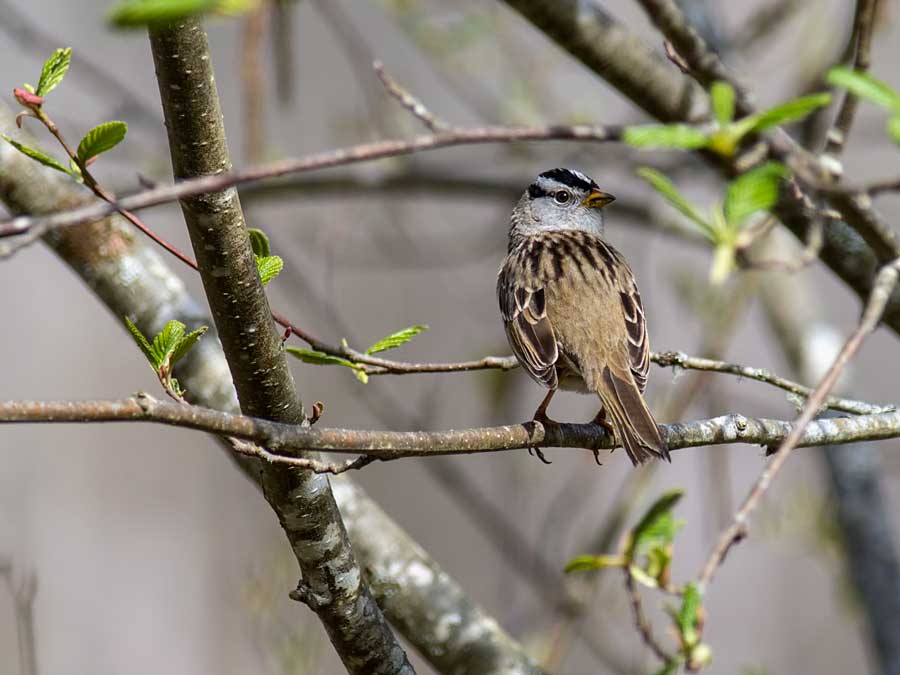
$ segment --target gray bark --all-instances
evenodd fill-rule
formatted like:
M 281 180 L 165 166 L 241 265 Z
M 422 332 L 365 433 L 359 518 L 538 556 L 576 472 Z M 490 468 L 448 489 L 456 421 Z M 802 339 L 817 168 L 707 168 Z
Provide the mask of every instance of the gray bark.
M 304 421 L 303 411 L 256 267 L 238 196 L 233 188 L 181 200 L 182 209 L 213 318 L 227 360 L 242 412 L 273 420 L 298 425 Z M 302 573 L 302 597 L 321 620 L 345 667 L 352 673 L 413 673 L 412 668 L 371 594 L 362 575 L 326 477 L 309 472 L 264 464 L 262 470 L 263 493 L 275 512 L 291 544 Z M 175 179 L 227 172 L 231 165 L 205 30 L 198 19 L 150 30 L 150 39 L 166 124 Z

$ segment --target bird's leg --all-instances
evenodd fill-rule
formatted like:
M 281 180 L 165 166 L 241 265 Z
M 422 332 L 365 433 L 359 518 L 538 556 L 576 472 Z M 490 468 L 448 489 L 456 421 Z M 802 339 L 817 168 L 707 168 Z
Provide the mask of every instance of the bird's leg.
M 556 424 L 556 422 L 548 417 L 546 413 L 547 408 L 556 391 L 555 387 L 549 391 L 533 415 L 533 420 L 542 424 L 548 424 L 546 423 Z M 532 446 L 527 448 L 530 455 L 536 455 L 545 465 L 553 463 L 545 457 L 541 449 L 535 446 Z
M 538 421 L 543 423 L 547 422 L 555 424 L 557 423 L 548 417 L 546 412 L 551 400 L 557 391 L 555 388 L 549 390 L 549 391 L 533 415 L 533 420 Z
M 594 424 L 601 426 L 614 438 L 616 438 L 614 429 L 611 423 L 606 418 L 606 408 L 602 406 L 591 422 Z M 602 466 L 599 457 L 599 451 L 594 448 L 593 452 L 595 460 L 598 466 Z

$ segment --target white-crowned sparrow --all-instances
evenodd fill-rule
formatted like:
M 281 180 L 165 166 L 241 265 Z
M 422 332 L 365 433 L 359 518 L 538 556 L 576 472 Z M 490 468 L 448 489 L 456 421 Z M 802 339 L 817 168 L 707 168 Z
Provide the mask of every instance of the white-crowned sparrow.
M 533 379 L 550 390 L 535 413 L 536 421 L 550 422 L 545 411 L 557 388 L 597 394 L 603 406 L 594 421 L 613 431 L 635 465 L 654 457 L 669 459 L 669 453 L 643 396 L 649 369 L 649 342 L 642 304 L 632 272 L 620 253 L 603 240 L 603 207 L 615 198 L 601 190 L 593 180 L 576 170 L 558 168 L 540 174 L 523 195 L 512 212 L 508 253 L 498 275 L 498 298 L 508 340 L 520 364 Z

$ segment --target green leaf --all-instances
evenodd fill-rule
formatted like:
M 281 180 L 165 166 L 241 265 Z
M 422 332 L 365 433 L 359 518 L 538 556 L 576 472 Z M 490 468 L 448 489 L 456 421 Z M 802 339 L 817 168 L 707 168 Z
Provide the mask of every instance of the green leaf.
M 22 153 L 44 165 L 72 176 L 70 171 L 62 164 L 53 158 L 36 149 L 24 145 L 16 141 L 2 133 L 1 137 Z
M 96 126 L 85 135 L 79 144 L 76 154 L 80 162 L 84 163 L 119 144 L 125 138 L 127 131 L 127 124 L 122 121 L 109 121 Z
M 667 662 L 664 666 L 654 673 L 654 675 L 676 675 L 681 665 L 681 662 L 677 660 L 672 660 Z
M 663 174 L 649 167 L 641 167 L 635 173 L 645 180 L 675 208 L 697 225 L 702 233 L 711 241 L 715 242 L 716 236 L 714 229 L 698 212 L 688 200 L 682 196 L 671 182 Z
M 651 546 L 671 544 L 672 540 L 680 525 L 673 517 L 672 510 L 685 493 L 682 489 L 674 489 L 663 494 L 650 506 L 636 526 L 631 531 L 626 549 L 626 557 L 631 560 L 642 551 Z
M 896 143 L 900 145 L 900 114 L 889 118 L 887 125 L 887 130 L 889 134 Z
M 186 355 L 208 329 L 208 326 L 202 326 L 183 337 L 177 344 L 173 350 L 170 357 L 170 366 L 173 366 Z
M 587 554 L 578 556 L 569 561 L 564 568 L 565 573 L 588 571 L 613 567 L 622 567 L 625 563 L 623 556 L 601 555 L 595 555 Z
M 858 97 L 900 113 L 900 94 L 884 82 L 866 73 L 859 72 L 843 67 L 835 67 L 829 71 L 826 77 L 826 82 L 831 85 L 841 87 Z
M 108 21 L 117 28 L 143 28 L 149 26 L 155 27 L 183 20 L 192 16 L 211 13 L 232 16 L 249 11 L 257 5 L 257 0 L 129 0 L 114 7 L 108 15 Z
M 261 230 L 254 228 L 250 228 L 248 231 L 251 247 L 254 253 L 258 257 L 265 257 L 271 255 L 269 239 L 266 234 Z
M 725 217 L 728 224 L 738 226 L 749 216 L 759 211 L 770 209 L 777 201 L 781 182 L 788 173 L 787 167 L 777 162 L 767 162 L 743 174 L 731 182 L 728 187 L 723 208 Z
M 365 353 L 370 355 L 398 347 L 409 341 L 415 336 L 428 329 L 428 325 L 415 325 L 396 332 L 379 340 L 369 347 Z
M 760 132 L 778 126 L 803 119 L 817 109 L 830 103 L 832 96 L 828 93 L 819 93 L 797 98 L 760 113 L 742 119 L 735 123 L 733 128 L 740 138 L 751 132 Z
M 184 337 L 186 325 L 176 320 L 168 321 L 160 333 L 155 336 L 152 344 L 152 348 L 157 357 L 160 366 L 171 366 L 172 362 L 171 359 L 172 355 Z
M 151 346 L 145 337 L 133 322 L 127 317 L 125 317 L 126 328 L 127 327 L 135 342 L 155 370 L 157 370 L 159 366 L 156 356 Z
M 71 48 L 66 48 L 62 49 L 56 49 L 53 55 L 44 63 L 38 85 L 34 93 L 39 96 L 44 97 L 58 85 L 59 85 L 64 78 L 70 65 L 71 57 Z
M 735 92 L 733 87 L 726 82 L 717 81 L 712 84 L 710 91 L 713 111 L 716 119 L 720 126 L 725 127 L 733 121 L 735 109 Z
M 626 144 L 640 148 L 665 148 L 696 149 L 704 147 L 709 143 L 707 135 L 701 131 L 691 126 L 683 124 L 670 124 L 668 125 L 644 125 L 627 127 L 622 134 L 622 139 Z
M 675 622 L 682 639 L 682 643 L 689 650 L 698 643 L 699 635 L 697 630 L 699 623 L 702 597 L 696 583 L 691 582 L 685 586 L 682 595 L 682 605 L 674 616 Z
M 365 372 L 363 366 L 342 357 L 335 356 L 318 351 L 310 349 L 289 346 L 284 348 L 286 352 L 306 363 L 317 365 L 338 365 L 351 368 L 358 380 L 365 384 L 368 380 L 368 376 Z
M 257 257 L 256 261 L 258 272 L 262 283 L 264 287 L 281 272 L 283 268 L 283 261 L 281 257 L 277 256 L 265 256 L 263 257 Z

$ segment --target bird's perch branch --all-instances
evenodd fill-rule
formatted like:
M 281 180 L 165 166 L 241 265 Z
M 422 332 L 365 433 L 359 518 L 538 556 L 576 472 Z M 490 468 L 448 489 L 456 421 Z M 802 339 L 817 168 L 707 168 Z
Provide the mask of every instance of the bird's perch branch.
M 221 412 L 201 407 L 165 402 L 143 394 L 128 399 L 85 401 L 0 401 L 0 423 L 27 423 L 152 422 L 234 437 L 260 444 L 272 453 L 271 461 L 278 461 L 277 454 L 290 459 L 303 451 L 312 450 L 362 455 L 384 461 L 413 457 L 485 453 L 537 447 L 576 448 L 592 450 L 614 448 L 613 440 L 602 426 L 591 424 L 539 424 L 532 422 L 502 426 L 444 431 L 379 431 L 306 427 Z M 669 449 L 740 443 L 773 447 L 784 441 L 799 425 L 786 421 L 731 414 L 709 419 L 660 425 Z M 797 446 L 813 446 L 900 437 L 900 410 L 882 413 L 822 419 L 808 424 L 797 437 Z

